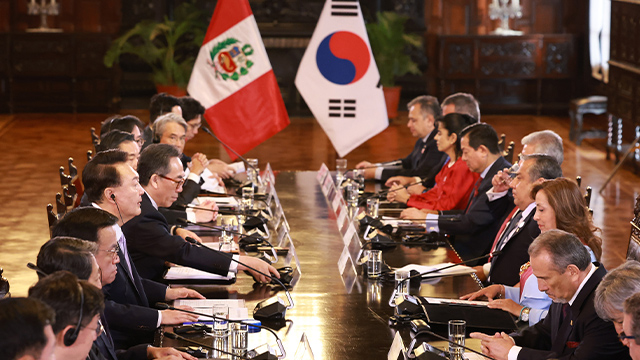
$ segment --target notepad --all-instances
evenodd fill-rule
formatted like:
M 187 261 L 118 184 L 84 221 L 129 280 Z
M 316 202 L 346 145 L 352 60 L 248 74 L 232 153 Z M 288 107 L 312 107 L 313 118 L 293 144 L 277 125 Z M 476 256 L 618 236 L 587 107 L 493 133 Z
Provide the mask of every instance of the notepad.
M 456 265 L 456 266 L 443 270 L 428 274 L 423 276 L 423 278 L 429 278 L 446 276 L 450 276 L 470 274 L 477 272 L 472 268 L 467 266 L 461 265 Z M 443 263 L 439 264 L 430 266 L 411 264 L 395 270 L 398 271 L 409 271 L 413 270 L 422 273 L 431 271 L 443 268 L 454 264 L 452 263 Z
M 229 314 L 228 318 L 232 320 L 241 320 L 249 318 L 248 309 L 246 308 L 244 299 L 179 299 L 174 301 L 174 306 L 186 305 L 194 308 L 196 312 L 211 315 L 213 310 L 213 305 L 226 305 L 229 309 Z M 214 320 L 211 317 L 200 316 L 197 320 L 202 321 Z
M 229 272 L 227 276 L 223 276 L 187 267 L 175 266 L 168 269 L 167 273 L 165 275 L 165 279 L 170 280 L 216 280 L 227 281 L 231 280 L 235 278 L 235 273 Z

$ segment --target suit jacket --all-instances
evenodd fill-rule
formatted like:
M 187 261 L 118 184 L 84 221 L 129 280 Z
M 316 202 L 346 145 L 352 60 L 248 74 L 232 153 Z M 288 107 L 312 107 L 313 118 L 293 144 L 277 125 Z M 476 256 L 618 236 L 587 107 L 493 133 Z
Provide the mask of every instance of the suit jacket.
M 128 249 L 139 273 L 144 278 L 161 280 L 166 268 L 165 261 L 221 275 L 227 275 L 231 259 L 217 252 L 196 247 L 179 236 L 171 235 L 169 226 L 165 218 L 152 204 L 149 197 L 146 193 L 142 195 L 141 214 L 128 221 L 123 227 L 123 231 L 128 241 Z
M 629 351 L 618 339 L 613 323 L 600 319 L 596 313 L 594 306 L 595 289 L 607 272 L 601 265 L 586 283 L 567 312 L 567 316 L 560 326 L 560 321 L 562 317 L 562 304 L 553 303 L 546 318 L 532 327 L 525 328 L 521 333 L 513 337 L 517 345 L 522 347 L 517 359 L 579 359 L 583 360 L 596 359 L 629 359 Z
M 103 292 L 105 296 L 105 320 L 109 324 L 114 343 L 116 349 L 125 349 L 140 343 L 152 343 L 154 332 L 158 324 L 158 310 L 149 307 L 155 303 L 165 301 L 167 287 L 163 284 L 140 277 L 130 256 L 131 271 L 134 277 L 132 278 L 123 254 L 120 250 L 119 255 L 121 260 L 117 265 L 117 275 L 113 282 L 103 287 Z M 130 239 L 127 238 L 127 247 L 130 252 Z
M 111 337 L 109 327 L 107 322 L 103 320 L 104 331 L 100 334 L 94 342 L 92 349 L 89 355 L 89 360 L 99 360 L 103 359 L 110 360 L 143 360 L 147 359 L 147 350 L 148 344 L 139 344 L 125 350 L 115 350 L 114 343 Z M 101 318 L 104 318 L 102 313 Z
M 396 176 L 417 176 L 428 179 L 422 184 L 428 188 L 432 187 L 435 183 L 435 177 L 442 167 L 448 157 L 445 153 L 438 151 L 434 137 L 438 130 L 433 130 L 425 142 L 421 139 L 417 140 L 413 150 L 408 156 L 402 159 L 402 169 L 384 169 L 380 180 L 384 182 L 391 177 Z
M 507 205 L 490 207 L 486 193 L 492 186 L 491 182 L 493 177 L 498 171 L 512 165 L 502 157 L 499 157 L 492 165 L 487 173 L 478 186 L 477 196 L 472 192 L 468 207 L 465 212 L 455 211 L 442 211 L 443 215 L 438 217 L 438 225 L 440 232 L 455 235 L 454 247 L 463 258 L 474 258 L 485 254 L 489 252 L 498 231 L 502 223 L 501 219 L 505 216 Z
M 529 261 L 528 248 L 531 243 L 540 233 L 537 223 L 533 218 L 536 212 L 535 207 L 528 215 L 528 216 L 520 221 L 523 226 L 518 226 L 502 248 L 502 253 L 492 258 L 491 263 L 491 269 L 489 275 L 491 283 L 512 286 L 520 281 L 519 269 L 522 265 Z M 510 220 L 505 218 L 505 223 Z

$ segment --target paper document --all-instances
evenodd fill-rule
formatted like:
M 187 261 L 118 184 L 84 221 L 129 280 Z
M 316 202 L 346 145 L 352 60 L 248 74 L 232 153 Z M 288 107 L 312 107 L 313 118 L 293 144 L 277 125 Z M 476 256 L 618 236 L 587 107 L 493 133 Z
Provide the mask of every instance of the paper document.
M 428 303 L 433 304 L 457 304 L 462 305 L 483 306 L 487 306 L 489 302 L 485 301 L 475 301 L 455 299 L 438 298 L 432 297 L 423 297 Z
M 165 279 L 170 280 L 229 280 L 235 278 L 235 273 L 229 272 L 226 277 L 211 273 L 191 268 L 189 267 L 176 266 L 169 268 L 165 276 Z
M 226 305 L 229 309 L 229 319 L 234 320 L 241 320 L 249 318 L 247 307 L 246 309 L 244 299 L 179 299 L 174 302 L 174 306 L 185 305 L 193 307 L 195 312 L 212 315 L 212 309 L 214 305 Z M 201 321 L 213 320 L 211 317 L 200 316 L 198 320 Z
M 467 266 L 461 265 L 457 265 L 450 268 L 441 271 L 437 271 L 423 276 L 423 278 L 439 277 L 446 276 L 461 275 L 474 273 L 477 271 L 472 268 Z M 436 265 L 430 266 L 411 264 L 395 270 L 398 271 L 409 271 L 413 270 L 422 273 L 431 271 L 443 268 L 454 264 L 452 263 L 443 263 Z
M 221 193 L 225 193 L 226 189 L 218 182 L 217 178 L 212 178 L 213 173 L 206 167 L 201 175 L 201 179 L 205 182 L 201 185 L 201 189 L 212 192 Z
M 202 202 L 206 200 L 215 200 L 215 201 L 218 205 L 229 206 L 236 206 L 238 205 L 238 201 L 233 197 L 230 196 L 226 197 L 198 197 L 197 199 L 198 203 Z

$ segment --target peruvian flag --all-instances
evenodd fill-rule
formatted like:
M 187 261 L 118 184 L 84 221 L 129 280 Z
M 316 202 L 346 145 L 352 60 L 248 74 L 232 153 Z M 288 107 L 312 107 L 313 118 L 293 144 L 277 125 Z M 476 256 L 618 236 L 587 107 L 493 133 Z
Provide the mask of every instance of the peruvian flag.
M 206 108 L 205 119 L 217 136 L 240 154 L 245 153 L 285 128 L 290 122 L 276 79 L 271 66 L 254 17 L 247 0 L 219 0 L 217 4 L 203 43 L 195 63 L 188 87 L 188 93 Z M 235 160 L 235 155 L 227 149 L 229 156 Z

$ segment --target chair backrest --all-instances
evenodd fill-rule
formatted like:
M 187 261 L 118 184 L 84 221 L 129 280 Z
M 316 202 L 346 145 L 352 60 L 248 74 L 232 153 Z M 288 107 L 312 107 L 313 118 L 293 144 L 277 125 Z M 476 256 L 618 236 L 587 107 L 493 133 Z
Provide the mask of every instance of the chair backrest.
M 67 186 L 70 184 L 71 184 L 72 179 L 70 175 L 65 174 L 63 166 L 60 166 L 59 172 L 61 187 Z
M 72 179 L 72 183 L 74 179 L 75 180 L 78 175 L 78 171 L 76 166 L 73 164 L 74 160 L 71 156 L 70 158 L 69 156 L 68 161 L 69 175 Z
M 87 161 L 91 161 L 91 160 L 93 156 L 93 152 L 92 150 L 88 150 L 87 153 Z
M 503 151 L 503 156 L 509 163 L 513 163 L 513 155 L 515 144 L 512 140 L 509 144 L 509 145 L 505 151 Z
M 52 228 L 56 223 L 58 219 L 58 218 L 54 212 L 53 211 L 54 206 L 50 203 L 46 205 L 47 213 L 48 223 L 50 231 L 50 236 L 52 235 L 51 232 Z
M 67 207 L 63 201 L 62 197 L 64 196 L 60 193 L 56 193 L 56 213 L 58 218 L 62 217 L 66 213 L 67 209 Z
M 592 189 L 589 185 L 586 189 L 585 195 L 584 195 L 586 206 L 590 208 L 590 203 L 592 195 Z
M 576 176 L 576 182 L 579 188 L 581 187 L 581 184 L 582 180 L 581 176 Z
M 631 229 L 630 236 L 626 258 L 635 260 L 640 261 L 640 194 L 636 199 L 634 211 L 634 216 L 630 223 L 631 223 Z
M 73 206 L 75 200 L 73 195 L 70 194 L 69 187 L 67 186 L 68 187 L 63 187 L 63 191 L 64 203 L 67 208 Z
M 94 127 L 91 127 L 90 130 L 92 142 L 95 151 L 96 150 L 97 152 L 97 146 L 99 145 L 100 141 L 100 137 L 97 135 Z
M 506 147 L 506 134 L 501 134 L 500 137 L 500 139 L 498 143 L 498 148 L 499 146 L 500 151 L 504 152 Z

